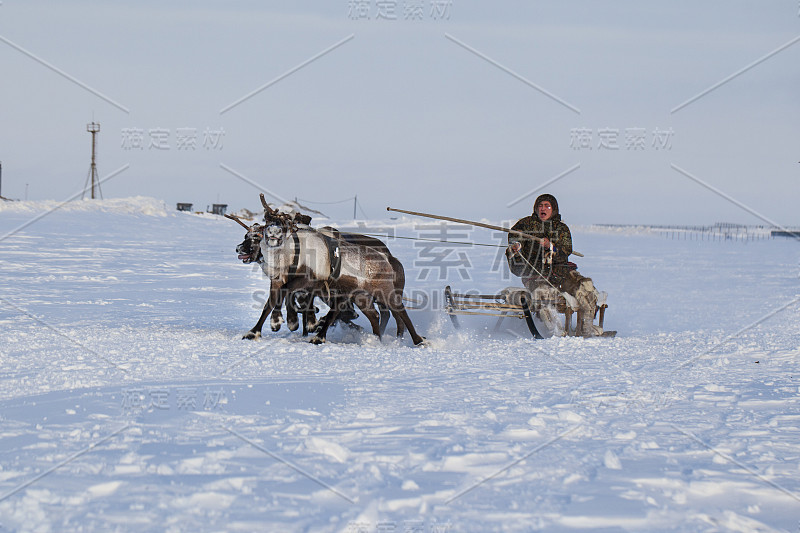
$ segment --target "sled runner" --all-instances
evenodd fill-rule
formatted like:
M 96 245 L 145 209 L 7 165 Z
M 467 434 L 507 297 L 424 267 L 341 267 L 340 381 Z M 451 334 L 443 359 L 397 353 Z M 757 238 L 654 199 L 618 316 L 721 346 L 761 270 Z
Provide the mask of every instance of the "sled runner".
M 533 337 L 537 339 L 553 336 L 576 336 L 576 327 L 572 327 L 572 315 L 578 312 L 577 302 L 567 294 L 549 291 L 533 294 L 525 288 L 509 287 L 494 295 L 459 293 L 453 292 L 449 285 L 445 289 L 445 311 L 450 317 L 456 330 L 461 327 L 457 315 L 473 315 L 498 317 L 493 331 L 499 331 L 501 325 L 505 319 L 523 319 Z M 607 307 L 606 294 L 602 293 L 595 310 L 595 318 L 599 314 L 598 325 L 602 328 Z M 605 331 L 601 337 L 614 337 L 617 331 Z M 556 313 L 564 314 L 563 327 Z

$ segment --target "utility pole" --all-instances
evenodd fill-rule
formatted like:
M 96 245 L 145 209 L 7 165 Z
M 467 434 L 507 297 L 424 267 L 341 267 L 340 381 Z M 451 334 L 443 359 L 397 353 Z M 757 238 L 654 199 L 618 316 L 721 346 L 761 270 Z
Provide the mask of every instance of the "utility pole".
M 0 198 L 2 198 L 2 161 L 0 161 Z
M 354 197 L 354 205 L 353 218 L 355 221 L 356 217 L 357 197 L 357 195 L 356 194 Z
M 95 189 L 97 188 L 98 195 L 101 195 L 97 173 L 96 162 L 96 135 L 100 130 L 100 124 L 93 122 L 87 125 L 87 131 L 92 134 L 92 150 L 90 171 L 91 187 L 91 199 L 96 199 Z M 84 194 L 85 196 L 85 189 Z

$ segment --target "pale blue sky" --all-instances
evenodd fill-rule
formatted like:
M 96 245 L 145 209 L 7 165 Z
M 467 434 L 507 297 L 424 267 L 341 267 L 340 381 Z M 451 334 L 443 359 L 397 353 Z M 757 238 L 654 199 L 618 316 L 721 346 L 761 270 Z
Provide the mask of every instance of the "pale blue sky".
M 218 201 L 234 207 L 258 207 L 258 191 L 248 180 L 279 196 L 329 202 L 357 195 L 368 217 L 383 217 L 387 206 L 472 218 L 515 219 L 529 212 L 537 188 L 570 170 L 543 190 L 557 195 L 568 223 L 704 224 L 720 221 L 798 225 L 800 108 L 800 6 L 797 0 L 678 2 L 607 1 L 487 2 L 452 0 L 442 20 L 425 0 L 420 21 L 404 18 L 412 0 L 392 2 L 397 20 L 377 19 L 378 0 L 369 1 L 370 20 L 354 19 L 353 1 L 255 2 L 55 2 L 4 0 L 0 6 L 0 159 L 3 163 L 3 196 L 34 199 L 65 199 L 82 187 L 89 167 L 90 135 L 84 129 L 93 119 L 101 123 L 98 166 L 101 177 L 129 164 L 128 168 L 102 185 L 105 197 L 145 195 L 202 207 Z M 286 77 L 221 114 L 221 110 L 286 73 Z M 323 209 L 336 218 L 352 214 L 351 203 Z M 179 149 L 179 136 L 196 135 L 196 149 Z M 143 149 L 132 148 L 128 131 L 141 131 Z M 163 149 L 151 147 L 160 131 L 169 130 Z M 729 78 L 727 82 L 677 111 L 680 105 Z M 289 72 L 338 43 L 337 47 L 297 71 Z M 204 134 L 225 131 L 216 145 Z

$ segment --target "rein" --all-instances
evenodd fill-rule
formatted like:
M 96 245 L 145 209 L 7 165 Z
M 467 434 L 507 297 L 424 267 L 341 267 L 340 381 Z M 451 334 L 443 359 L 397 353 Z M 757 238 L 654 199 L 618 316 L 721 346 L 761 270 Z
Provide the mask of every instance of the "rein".
M 539 275 L 539 277 L 548 283 L 552 287 L 561 293 L 563 291 L 554 285 L 549 279 L 550 278 L 546 276 L 541 272 L 524 256 L 518 252 L 516 252 L 515 255 L 519 255 L 527 265 L 531 267 L 534 272 Z
M 421 241 L 436 242 L 455 244 L 459 244 L 477 246 L 493 247 L 502 248 L 507 248 L 507 245 L 499 245 L 482 243 L 478 243 L 459 241 L 453 241 L 445 240 L 414 237 L 394 236 L 390 236 L 386 234 L 366 233 L 362 233 L 362 235 L 380 237 L 384 237 L 388 240 L 393 239 L 401 239 Z
M 470 225 L 483 228 L 500 231 L 519 236 L 520 237 L 530 239 L 536 242 L 541 242 L 541 238 L 529 234 L 524 232 L 504 227 L 491 225 L 479 222 L 456 218 L 398 209 L 387 207 L 387 211 L 391 211 L 440 220 Z M 579 257 L 585 257 L 579 252 L 574 250 L 570 253 Z

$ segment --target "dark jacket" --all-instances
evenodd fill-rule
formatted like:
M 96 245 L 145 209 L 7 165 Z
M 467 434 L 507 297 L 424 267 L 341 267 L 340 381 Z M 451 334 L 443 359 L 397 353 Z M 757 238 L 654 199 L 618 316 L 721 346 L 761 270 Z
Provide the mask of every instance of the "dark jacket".
M 519 241 L 522 247 L 518 255 L 511 255 L 507 250 L 507 257 L 511 271 L 516 276 L 527 277 L 539 275 L 561 277 L 568 269 L 567 265 L 569 256 L 572 252 L 572 241 L 569 227 L 561 220 L 557 202 L 552 195 L 542 195 L 535 201 L 533 214 L 520 219 L 511 229 L 539 238 L 548 238 L 554 246 L 554 257 L 551 265 L 544 262 L 548 250 L 540 246 L 538 242 L 510 232 L 508 238 L 509 244 Z M 538 204 L 544 200 L 549 200 L 553 208 L 553 215 L 546 221 L 540 220 L 537 213 Z M 535 272 L 531 265 L 540 272 Z

